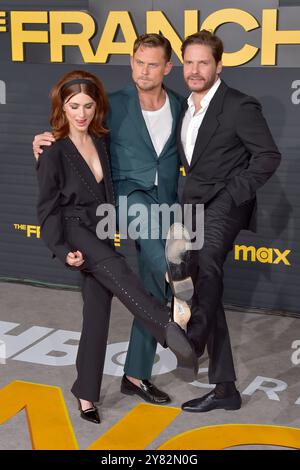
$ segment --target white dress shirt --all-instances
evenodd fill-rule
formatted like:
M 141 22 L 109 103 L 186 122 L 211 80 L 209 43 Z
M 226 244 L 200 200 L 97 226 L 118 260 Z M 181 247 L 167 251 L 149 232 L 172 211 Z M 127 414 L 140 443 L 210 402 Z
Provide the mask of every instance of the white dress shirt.
M 185 115 L 183 119 L 181 133 L 181 139 L 186 158 L 189 164 L 190 165 L 199 129 L 203 121 L 205 114 L 212 99 L 221 83 L 220 77 L 217 80 L 201 100 L 200 104 L 201 108 L 195 115 L 195 105 L 193 99 L 193 93 L 191 93 L 187 101 L 188 105 Z

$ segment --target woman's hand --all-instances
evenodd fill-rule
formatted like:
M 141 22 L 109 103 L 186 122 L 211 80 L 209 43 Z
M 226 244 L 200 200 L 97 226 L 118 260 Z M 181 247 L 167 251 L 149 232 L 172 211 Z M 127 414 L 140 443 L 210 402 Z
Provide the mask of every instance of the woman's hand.
M 55 143 L 55 139 L 52 133 L 48 132 L 43 132 L 45 133 L 41 134 L 35 136 L 32 144 L 33 146 L 33 152 L 36 160 L 38 160 L 39 156 L 39 155 L 43 153 L 43 148 L 42 150 L 41 146 L 51 146 L 54 141 Z
M 69 252 L 66 258 L 66 263 L 71 266 L 74 267 L 79 267 L 84 263 L 83 254 L 79 251 L 78 250 L 74 252 Z

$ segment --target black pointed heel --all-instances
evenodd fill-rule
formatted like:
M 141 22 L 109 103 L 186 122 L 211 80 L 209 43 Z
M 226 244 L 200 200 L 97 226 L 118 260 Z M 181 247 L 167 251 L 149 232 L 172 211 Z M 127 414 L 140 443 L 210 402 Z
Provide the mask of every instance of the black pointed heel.
M 86 410 L 83 410 L 81 404 L 80 400 L 81 399 L 77 398 L 78 404 L 78 410 L 79 408 L 81 418 L 90 422 L 92 422 L 96 424 L 98 424 L 101 422 L 98 411 L 97 407 L 92 403 L 93 406 L 90 408 Z

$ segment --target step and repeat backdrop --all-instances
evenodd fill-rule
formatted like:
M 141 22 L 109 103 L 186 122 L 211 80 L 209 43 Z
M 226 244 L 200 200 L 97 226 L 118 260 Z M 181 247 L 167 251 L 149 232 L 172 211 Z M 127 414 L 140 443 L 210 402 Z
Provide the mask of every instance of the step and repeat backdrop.
M 172 42 L 174 67 L 166 81 L 167 85 L 183 95 L 188 94 L 183 81 L 180 57 L 180 47 L 183 37 L 203 28 L 214 30 L 224 40 L 225 50 L 222 77 L 227 84 L 255 97 L 262 103 L 265 115 L 283 157 L 280 168 L 258 195 L 259 206 L 258 233 L 241 232 L 226 264 L 225 289 L 226 304 L 300 314 L 300 119 L 300 1 L 241 0 L 237 1 L 181 0 L 145 0 L 141 3 L 134 0 L 102 2 L 95 0 L 34 0 L 0 1 L 0 270 L 0 280 L 31 281 L 63 286 L 78 286 L 79 279 L 54 260 L 41 239 L 36 217 L 37 186 L 32 146 L 33 135 L 49 129 L 49 90 L 62 74 L 75 68 L 83 68 L 99 75 L 108 92 L 121 88 L 131 81 L 129 62 L 133 42 L 137 35 L 146 32 L 162 32 Z M 131 264 L 136 267 L 134 243 L 123 239 L 117 248 L 127 255 Z M 185 175 L 181 174 L 180 185 Z

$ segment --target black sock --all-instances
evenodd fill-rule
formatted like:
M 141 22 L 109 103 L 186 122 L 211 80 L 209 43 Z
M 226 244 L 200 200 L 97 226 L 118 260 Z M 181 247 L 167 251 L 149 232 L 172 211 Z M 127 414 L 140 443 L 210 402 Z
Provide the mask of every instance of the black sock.
M 234 395 L 237 390 L 234 382 L 219 382 L 221 383 L 217 383 L 215 389 L 214 388 L 215 395 L 219 398 L 225 398 Z

